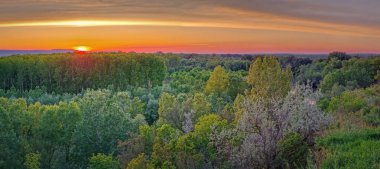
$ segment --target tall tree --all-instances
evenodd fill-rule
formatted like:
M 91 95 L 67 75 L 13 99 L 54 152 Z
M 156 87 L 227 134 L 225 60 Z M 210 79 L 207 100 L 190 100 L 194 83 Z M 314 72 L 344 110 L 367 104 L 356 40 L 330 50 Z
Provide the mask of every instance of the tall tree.
M 249 94 L 251 96 L 254 98 L 262 98 L 266 99 L 275 98 L 282 98 L 286 96 L 291 87 L 292 75 L 290 68 L 282 69 L 280 64 L 275 57 L 261 57 L 256 59 L 254 63 L 251 65 L 247 79 L 248 83 L 253 86 Z
M 144 124 L 145 121 L 141 121 L 140 116 L 137 116 L 132 120 L 130 109 L 127 108 L 131 101 L 128 94 L 124 92 L 120 92 L 113 95 L 110 90 L 104 90 L 94 91 L 90 90 L 85 93 L 83 98 L 79 101 L 79 105 L 83 113 L 83 120 L 78 125 L 75 131 L 72 139 L 74 147 L 71 153 L 77 165 L 76 168 L 84 167 L 93 153 L 100 153 L 111 154 L 116 152 L 118 140 L 126 140 L 130 133 L 137 132 L 139 125 Z
M 93 155 L 89 160 L 89 165 L 88 169 L 120 169 L 118 161 L 114 159 L 112 155 L 108 155 L 102 154 L 98 153 L 100 154 Z
M 69 104 L 61 102 L 57 105 L 49 106 L 45 106 L 41 114 L 38 135 L 40 139 L 37 144 L 41 153 L 41 162 L 43 168 L 64 168 L 68 165 L 69 161 L 69 154 L 71 147 L 71 139 L 75 129 L 77 125 L 81 120 L 82 115 L 78 105 L 74 102 Z
M 215 67 L 214 71 L 213 72 L 212 71 L 209 79 L 207 82 L 204 90 L 206 94 L 215 93 L 219 94 L 217 95 L 222 95 L 222 94 L 227 92 L 228 80 L 228 75 L 225 71 L 223 67 L 219 65 L 220 66 Z
M 160 98 L 159 101 L 159 107 L 158 111 L 159 115 L 159 119 L 158 121 L 160 124 L 167 123 L 179 129 L 183 128 L 182 127 L 182 123 L 184 115 L 183 116 L 183 111 L 179 110 L 181 109 L 180 104 L 175 97 L 167 93 L 163 93 Z

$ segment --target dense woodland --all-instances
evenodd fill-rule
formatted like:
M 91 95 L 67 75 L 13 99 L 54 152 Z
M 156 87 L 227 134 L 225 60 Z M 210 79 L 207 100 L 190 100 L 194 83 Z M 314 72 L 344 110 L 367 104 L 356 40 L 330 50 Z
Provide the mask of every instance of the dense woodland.
M 369 57 L 365 58 L 350 56 L 342 52 L 334 52 L 323 58 L 283 56 L 221 55 L 171 54 L 108 53 L 19 55 L 0 58 L 0 168 L 31 169 L 69 168 L 76 169 L 92 169 L 197 168 L 201 169 L 218 168 L 359 168 L 380 168 L 380 57 Z

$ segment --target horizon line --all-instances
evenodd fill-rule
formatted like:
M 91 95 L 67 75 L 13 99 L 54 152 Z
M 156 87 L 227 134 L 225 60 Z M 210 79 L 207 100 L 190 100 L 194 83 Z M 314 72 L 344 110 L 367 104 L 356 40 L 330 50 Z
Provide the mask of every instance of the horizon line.
M 258 52 L 240 52 L 242 53 L 236 52 L 231 52 L 233 53 L 227 52 L 211 52 L 213 51 L 207 52 L 197 52 L 177 51 L 154 51 L 156 52 L 150 51 L 145 51 L 147 52 L 141 51 L 132 51 L 134 50 L 127 51 L 122 49 L 120 50 L 93 50 L 88 52 L 91 53 L 113 53 L 117 52 L 124 53 L 149 53 L 153 54 L 157 53 L 170 54 L 208 54 L 206 55 L 214 54 L 237 54 L 241 55 L 248 54 L 254 55 L 277 54 L 300 54 L 311 55 L 316 54 L 323 55 L 327 55 L 332 52 L 342 52 L 353 55 L 358 54 L 366 54 L 379 55 L 380 53 L 380 52 L 348 52 L 337 50 L 335 50 L 327 52 L 311 52 L 291 51 L 282 51 L 278 52 L 272 51 L 273 52 L 268 51 Z M 65 53 L 70 53 L 76 51 L 73 49 L 1 49 L 0 47 L 0 51 L 26 51 L 24 52 L 31 51 L 69 51 Z

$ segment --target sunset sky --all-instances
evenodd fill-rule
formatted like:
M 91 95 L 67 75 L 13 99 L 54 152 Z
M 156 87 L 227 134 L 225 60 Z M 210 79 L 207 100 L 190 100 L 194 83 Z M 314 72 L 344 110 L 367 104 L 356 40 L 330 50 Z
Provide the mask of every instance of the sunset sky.
M 0 0 L 0 49 L 70 49 L 76 46 L 89 46 L 95 50 L 114 50 L 144 52 L 154 52 L 158 51 L 169 52 L 224 53 L 261 53 L 265 52 L 324 53 L 337 50 L 354 53 L 380 53 L 380 0 L 374 0 L 149 0 L 34 0 Z

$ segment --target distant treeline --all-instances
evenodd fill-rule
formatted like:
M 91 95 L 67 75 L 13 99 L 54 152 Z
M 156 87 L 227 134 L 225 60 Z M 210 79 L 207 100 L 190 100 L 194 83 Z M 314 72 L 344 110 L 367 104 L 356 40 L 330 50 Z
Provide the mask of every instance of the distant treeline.
M 150 54 L 128 54 L 122 53 L 106 54 L 74 54 L 68 53 L 66 54 L 36 55 L 27 55 L 15 57 L 8 57 L 0 58 L 0 87 L 3 89 L 9 89 L 13 87 L 20 90 L 29 90 L 38 87 L 46 87 L 49 92 L 77 92 L 87 88 L 105 88 L 112 84 L 114 88 L 125 89 L 129 86 L 136 86 L 150 88 L 161 84 L 165 77 L 166 69 L 165 61 Z

